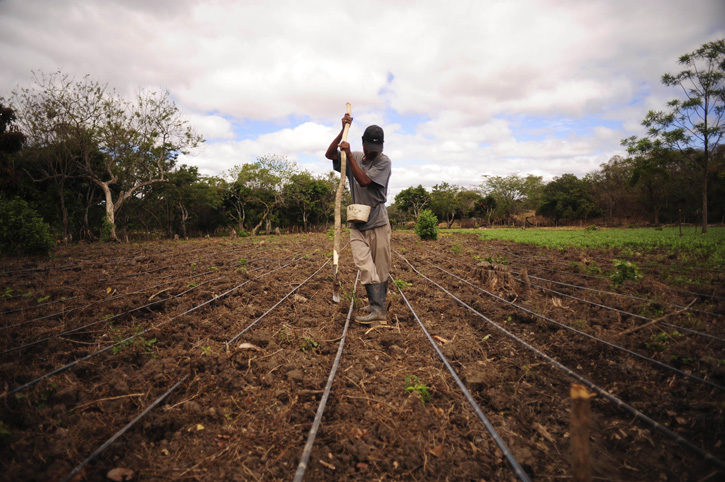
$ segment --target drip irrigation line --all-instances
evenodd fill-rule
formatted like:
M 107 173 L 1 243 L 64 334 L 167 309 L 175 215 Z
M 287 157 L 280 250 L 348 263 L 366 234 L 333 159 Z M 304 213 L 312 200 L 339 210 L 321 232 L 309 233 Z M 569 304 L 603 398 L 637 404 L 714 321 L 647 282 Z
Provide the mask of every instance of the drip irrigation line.
M 625 315 L 641 319 L 647 322 L 651 322 L 653 320 L 647 317 L 622 310 L 611 306 L 605 305 L 581 298 L 565 293 L 554 290 L 538 284 L 529 282 L 530 285 L 549 292 L 581 302 L 619 313 Z M 719 337 L 662 321 L 661 320 L 660 324 L 668 326 L 672 328 L 690 333 L 696 335 L 709 338 L 721 342 L 725 342 L 724 338 Z M 525 283 L 526 282 L 518 278 L 513 279 L 521 283 Z
M 352 296 L 343 331 L 333 365 L 329 375 L 325 389 L 317 409 L 316 414 L 305 445 L 294 477 L 293 482 L 301 482 L 304 476 L 314 443 L 331 390 L 334 379 L 337 371 L 344 347 L 351 317 L 353 309 L 356 289 L 360 274 L 359 269 L 353 285 Z
M 574 275 L 583 278 L 594 279 L 608 282 L 612 280 L 607 277 L 598 276 L 570 271 L 564 271 L 552 268 L 546 268 L 534 266 L 530 266 L 534 269 L 559 273 L 564 273 Z M 691 291 L 677 289 L 667 286 L 667 289 L 672 292 L 696 296 L 699 298 L 704 298 L 718 300 L 725 300 L 725 298 L 712 294 L 691 292 Z
M 300 287 L 304 285 L 330 262 L 330 258 L 316 270 L 316 271 L 305 280 L 298 285 L 294 288 L 264 313 L 227 342 L 227 344 L 231 344 L 247 331 L 254 326 L 254 325 L 265 317 L 290 296 L 297 291 Z
M 0 327 L 0 331 L 47 319 L 59 316 L 63 316 L 76 311 L 80 311 L 88 308 L 92 306 L 124 298 L 124 297 L 143 293 L 156 288 L 177 282 L 181 279 L 186 279 L 194 277 L 193 275 L 183 278 L 179 278 L 163 283 L 158 284 L 150 288 L 135 291 L 128 293 L 124 293 L 100 300 L 95 301 L 82 306 L 71 308 L 67 310 L 53 313 L 43 316 L 24 321 L 11 325 Z M 211 270 L 199 275 L 202 276 L 215 272 Z M 205 283 L 214 280 L 208 280 L 203 283 Z
M 52 335 L 42 339 L 35 340 L 35 341 L 0 352 L 0 356 L 24 349 L 58 337 L 68 335 L 82 330 L 103 322 L 108 322 L 114 319 L 154 305 L 166 302 L 174 298 L 174 295 L 167 298 L 158 300 L 139 307 L 134 308 L 125 312 L 114 315 L 108 318 L 104 318 L 73 329 Z
M 57 303 L 61 303 L 72 300 L 80 296 L 78 295 L 71 297 L 67 298 L 63 298 L 56 300 L 25 307 L 17 308 L 1 312 L 0 311 L 0 315 L 6 315 L 18 312 L 27 311 L 38 308 L 45 307 L 49 305 Z
M 479 418 L 483 423 L 489 433 L 509 463 L 519 479 L 523 482 L 529 482 L 530 479 L 523 469 L 518 461 L 509 449 L 494 427 L 466 387 L 460 379 L 457 374 L 433 339 L 412 307 L 407 298 L 398 285 L 394 283 L 394 279 L 389 275 L 394 284 L 422 330 L 455 381 Z
M 148 328 L 95 352 L 86 355 L 39 377 L 11 390 L 0 394 L 0 399 L 2 399 L 26 389 L 36 384 L 45 379 L 62 372 L 78 364 L 95 356 L 103 353 L 117 346 L 124 344 L 153 330 L 159 328 L 167 323 L 192 312 L 210 303 L 219 299 L 240 288 L 250 282 L 289 266 L 292 262 L 274 269 L 252 279 L 248 280 L 233 288 L 203 303 Z
M 128 424 L 118 431 L 110 438 L 89 455 L 85 460 L 78 465 L 60 481 L 65 482 L 69 481 L 84 467 L 103 451 L 131 428 L 135 424 L 179 387 L 188 377 L 190 375 L 186 375 L 172 386 L 172 387 L 159 397 L 142 412 L 131 420 Z
M 440 285 L 423 274 L 410 264 L 406 258 L 396 252 L 412 269 L 416 273 L 434 285 L 464 307 L 487 322 L 506 336 L 520 344 L 554 366 L 601 396 L 612 402 L 620 409 L 628 413 L 649 426 L 705 460 L 725 471 L 725 462 L 705 451 L 686 439 L 650 418 L 643 413 L 593 383 L 547 355 L 502 327 L 458 298 Z
M 674 367 L 636 352 L 615 344 L 574 328 L 528 309 L 522 306 L 504 299 L 471 283 L 464 279 L 438 266 L 432 265 L 441 271 L 494 298 L 513 307 L 565 329 L 614 349 L 618 350 L 652 364 L 660 368 L 671 371 L 681 376 L 685 377 L 721 390 L 725 390 L 725 386 L 716 383 L 685 372 Z
M 595 292 L 608 295 L 627 298 L 649 303 L 653 302 L 652 300 L 632 295 L 623 294 L 599 289 L 580 286 L 556 281 L 529 275 L 530 278 L 552 283 L 576 289 Z M 706 311 L 692 308 L 688 308 L 692 311 L 712 316 L 721 317 L 725 315 Z M 670 306 L 681 309 L 687 308 L 686 307 L 672 303 L 668 303 Z M 520 272 L 511 272 L 520 275 Z

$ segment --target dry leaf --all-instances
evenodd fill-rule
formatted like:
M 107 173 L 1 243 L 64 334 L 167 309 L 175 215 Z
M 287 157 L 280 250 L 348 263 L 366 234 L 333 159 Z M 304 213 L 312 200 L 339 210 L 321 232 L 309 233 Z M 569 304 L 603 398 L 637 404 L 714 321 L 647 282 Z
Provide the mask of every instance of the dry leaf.
M 299 302 L 306 302 L 309 300 L 302 295 L 296 294 L 293 296 L 293 300 Z
M 134 476 L 134 471 L 130 469 L 126 468 L 114 468 L 108 472 L 106 477 L 111 480 L 115 482 L 122 482 L 131 480 Z
M 162 455 L 167 456 L 171 455 L 170 454 L 169 450 L 165 448 L 164 447 L 161 451 Z
M 554 443 L 554 440 L 550 433 L 541 425 L 538 423 L 534 423 L 533 428 L 543 437 L 550 442 Z
M 434 335 L 433 338 L 445 344 L 449 343 L 450 341 L 446 339 L 436 335 Z
M 442 445 L 438 445 L 433 448 L 434 449 L 429 450 L 429 453 L 436 457 L 440 457 L 442 454 L 443 449 Z
M 196 430 L 199 431 L 203 430 L 206 428 L 201 424 L 197 424 L 196 426 Z

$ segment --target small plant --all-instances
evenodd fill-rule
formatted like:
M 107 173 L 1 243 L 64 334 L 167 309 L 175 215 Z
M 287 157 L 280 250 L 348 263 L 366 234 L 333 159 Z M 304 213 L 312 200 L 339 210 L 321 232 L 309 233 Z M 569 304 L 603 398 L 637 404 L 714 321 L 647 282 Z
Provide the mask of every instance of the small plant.
M 580 320 L 576 320 L 573 324 L 574 328 L 581 330 L 582 329 L 585 327 L 586 327 L 586 323 L 584 320 L 578 319 Z
M 202 346 L 201 348 L 204 356 L 210 356 L 211 352 L 211 346 Z
M 187 285 L 188 288 L 193 288 L 197 287 L 197 283 L 196 282 L 192 282 L 188 284 Z
M 47 296 L 41 297 L 37 299 L 37 303 L 40 304 L 48 300 L 50 297 L 48 294 Z
M 645 342 L 645 346 L 650 350 L 654 352 L 664 351 L 667 346 L 667 344 L 669 337 L 666 332 L 662 332 L 655 334 L 651 335 L 649 341 Z
M 399 288 L 398 289 L 402 290 L 412 285 L 411 284 L 403 280 L 401 280 L 399 279 L 394 281 L 395 285 Z
M 424 209 L 419 215 L 415 227 L 415 233 L 419 236 L 421 240 L 438 240 L 438 230 L 437 226 L 438 220 L 434 213 L 428 209 Z
M 208 269 L 211 271 L 215 271 L 219 269 L 219 268 L 215 266 L 212 266 Z
M 615 268 L 610 277 L 615 287 L 620 286 L 625 281 L 629 280 L 636 281 L 642 278 L 637 265 L 631 262 L 614 259 L 613 261 Z
M 27 255 L 42 255 L 49 256 L 51 250 L 55 245 L 55 241 L 51 233 L 51 228 L 35 210 L 30 207 L 26 201 L 20 199 L 8 200 L 0 198 L 0 252 L 10 256 Z
M 587 233 L 587 234 L 591 232 L 598 231 L 598 227 L 595 225 L 590 225 L 585 228 L 585 233 Z
M 587 274 L 597 275 L 602 273 L 602 272 L 601 268 L 595 263 L 591 263 L 593 264 L 588 265 L 585 270 Z
M 419 394 L 422 403 L 424 404 L 430 400 L 431 396 L 427 386 L 419 381 L 418 377 L 414 375 L 407 375 L 405 382 L 405 392 L 415 392 Z
M 197 265 L 197 263 L 196 262 L 192 262 L 191 264 L 191 268 L 193 272 L 196 269 Z
M 483 261 L 490 262 L 488 263 L 495 264 L 508 265 L 509 263 L 508 259 L 504 256 L 497 255 L 493 256 L 489 255 L 483 258 Z
M 7 425 L 2 421 L 0 421 L 0 437 L 5 437 L 11 435 L 11 432 L 9 426 Z
M 457 242 L 451 246 L 451 251 L 454 255 L 458 256 L 462 254 L 463 250 L 463 248 L 461 244 Z
M 237 260 L 237 265 L 244 266 L 247 264 L 247 259 L 243 258 L 241 258 Z
M 289 330 L 287 326 L 283 326 L 278 332 L 278 339 L 280 344 L 290 344 L 291 342 L 291 336 L 289 332 Z
M 11 288 L 10 287 L 6 287 L 2 295 L 2 298 L 12 298 L 13 295 L 12 294 L 14 290 Z
M 305 337 L 301 343 L 301 347 L 300 345 L 302 351 L 314 350 L 314 349 L 318 348 L 318 344 L 313 338 L 309 337 Z

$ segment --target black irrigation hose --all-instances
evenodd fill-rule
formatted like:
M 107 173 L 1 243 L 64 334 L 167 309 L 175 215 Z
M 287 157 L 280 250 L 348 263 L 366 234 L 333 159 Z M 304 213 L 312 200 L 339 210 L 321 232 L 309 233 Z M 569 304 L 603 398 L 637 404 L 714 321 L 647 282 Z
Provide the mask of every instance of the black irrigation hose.
M 413 271 L 430 282 L 470 311 L 483 319 L 505 335 L 523 346 L 568 375 L 588 387 L 601 396 L 614 403 L 619 408 L 671 439 L 683 447 L 689 450 L 725 471 L 725 462 L 708 453 L 669 429 L 648 417 L 638 410 L 622 401 L 565 366 L 500 326 L 461 300 L 437 283 L 418 271 L 401 254 L 397 253 L 410 266 Z
M 509 463 L 519 479 L 524 482 L 529 482 L 530 479 L 523 469 L 518 461 L 508 448 L 505 443 L 479 406 L 439 348 L 429 333 L 426 329 L 399 286 L 395 285 L 422 330 L 450 373 L 476 413 L 485 426 L 487 430 Z M 391 275 L 391 280 L 395 283 Z
M 330 372 L 324 392 L 321 399 L 311 428 L 294 477 L 293 482 L 301 482 L 304 476 L 314 443 L 321 421 L 324 410 L 331 391 L 332 385 L 337 371 L 344 347 L 347 333 L 354 305 L 355 294 L 360 272 L 358 271 L 353 286 L 351 301 L 339 346 L 337 352 L 332 368 Z
M 585 287 L 547 279 L 531 275 L 529 275 L 529 278 L 540 280 L 544 282 L 548 282 L 568 287 L 582 290 L 591 291 L 607 295 L 626 298 L 644 302 L 651 303 L 653 300 L 632 295 L 623 294 L 594 288 Z M 712 316 L 721 317 L 725 316 L 722 314 L 691 308 L 687 308 L 692 311 Z M 669 303 L 670 306 L 681 309 L 685 309 L 687 307 L 671 303 Z M 522 274 L 519 272 L 512 272 L 518 274 Z
M 65 482 L 69 481 L 84 467 L 103 451 L 131 428 L 135 424 L 173 392 L 187 379 L 189 375 L 187 375 L 177 382 L 168 390 L 158 398 L 142 412 L 129 422 L 128 424 L 118 431 L 110 438 L 93 452 L 82 462 L 78 465 L 60 481 Z
M 27 311 L 38 308 L 45 307 L 52 304 L 66 302 L 74 299 L 80 297 L 78 295 L 71 297 L 67 298 L 63 298 L 56 300 L 25 307 L 17 308 L 1 312 L 0 311 L 0 315 L 5 315 L 23 311 Z
M 277 268 L 247 281 L 211 299 L 180 314 L 178 314 L 147 329 L 126 338 L 95 352 L 91 353 L 64 366 L 60 367 L 18 387 L 4 393 L 0 394 L 0 399 L 10 396 L 34 385 L 45 379 L 62 372 L 82 362 L 122 344 L 126 343 L 135 338 L 145 334 L 152 330 L 157 329 L 169 322 L 184 315 L 188 314 L 208 304 L 221 298 L 245 285 L 250 282 L 272 273 L 293 263 L 291 262 L 286 265 Z
M 618 350 L 664 369 L 669 370 L 677 374 L 711 386 L 720 390 L 725 390 L 725 386 L 716 383 L 696 376 L 678 369 L 672 366 L 651 358 L 579 330 L 540 314 L 502 298 L 473 284 L 458 276 L 438 266 L 432 265 L 441 271 L 494 298 L 515 308 L 534 316 L 554 324 L 560 327 L 605 345 L 616 350 Z
M 613 307 L 605 305 L 581 298 L 565 293 L 554 290 L 538 284 L 529 282 L 530 285 L 543 290 L 581 302 L 602 308 L 608 310 L 614 311 L 621 314 L 641 319 L 647 322 L 653 321 L 652 319 L 644 316 L 632 313 Z M 700 336 L 709 338 L 721 342 L 725 342 L 725 339 L 709 334 L 661 321 L 660 324 L 676 329 Z M 526 282 L 518 278 L 513 278 L 520 283 L 524 283 Z
M 331 261 L 329 259 L 324 263 L 311 275 L 308 278 L 298 285 L 287 294 L 264 313 L 227 342 L 227 344 L 231 344 L 258 322 L 265 317 L 290 296 L 311 279 Z

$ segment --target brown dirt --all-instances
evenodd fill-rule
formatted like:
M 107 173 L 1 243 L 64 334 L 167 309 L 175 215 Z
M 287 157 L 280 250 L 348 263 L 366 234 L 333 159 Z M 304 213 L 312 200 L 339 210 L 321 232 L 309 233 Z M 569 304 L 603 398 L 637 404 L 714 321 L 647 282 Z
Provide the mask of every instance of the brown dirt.
M 133 469 L 135 480 L 292 480 L 339 345 L 356 274 L 347 248 L 341 255 L 342 303 L 332 304 L 331 265 L 312 275 L 328 258 L 333 243 L 323 235 L 294 235 L 240 240 L 206 240 L 125 245 L 78 245 L 59 249 L 51 260 L 3 259 L 0 336 L 2 351 L 52 336 L 50 340 L 0 356 L 0 390 L 9 391 L 137 332 L 156 326 L 151 331 L 0 400 L 0 480 L 59 480 L 184 376 L 189 376 L 173 393 L 88 464 L 75 480 L 104 480 L 111 468 Z M 658 323 L 668 335 L 660 340 L 657 325 L 620 337 L 620 333 L 644 322 L 626 313 L 658 317 L 696 300 L 690 309 L 662 321 L 725 338 L 723 275 L 700 271 L 654 252 L 635 259 L 648 276 L 613 289 L 606 275 L 618 253 L 546 249 L 503 242 L 481 241 L 473 235 L 442 236 L 437 242 L 422 242 L 412 234 L 395 232 L 393 278 L 407 284 L 401 292 L 531 480 L 570 480 L 570 377 L 490 325 L 497 324 L 721 460 L 725 460 L 724 391 L 675 374 L 564 329 L 530 313 L 536 313 L 716 383 L 725 385 L 725 342 L 689 334 Z M 392 285 L 388 297 L 390 323 L 387 327 L 350 325 L 338 369 L 304 480 L 517 480 L 513 471 L 427 339 L 400 292 Z M 592 398 L 591 454 L 594 480 L 681 481 L 722 480 L 725 474 L 603 398 Z M 521 283 L 526 275 L 533 282 L 623 311 L 615 312 Z M 483 315 L 475 314 L 411 269 L 400 254 L 418 270 Z M 558 285 L 551 281 L 644 297 L 651 302 Z M 430 400 L 424 404 L 419 392 L 404 388 L 412 375 L 429 390 Z M 684 272 L 701 285 L 673 285 L 674 274 Z M 482 289 L 531 311 L 525 312 L 486 294 Z M 682 290 L 719 295 L 719 299 L 693 295 Z M 53 336 L 95 322 L 77 333 Z M 274 307 L 282 298 L 310 277 L 296 292 Z

